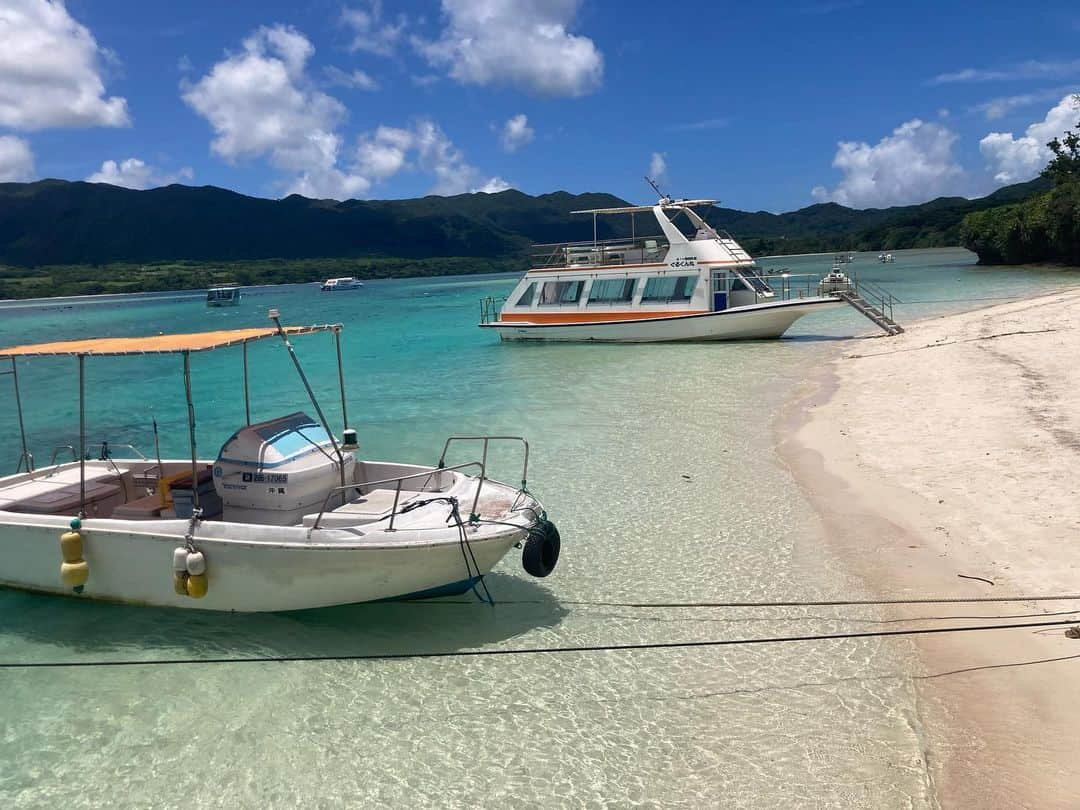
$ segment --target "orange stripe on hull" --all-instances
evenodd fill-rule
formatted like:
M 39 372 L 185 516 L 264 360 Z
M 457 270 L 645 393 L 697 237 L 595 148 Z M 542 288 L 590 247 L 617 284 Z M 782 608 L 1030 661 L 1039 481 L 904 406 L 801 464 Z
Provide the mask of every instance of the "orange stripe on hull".
M 539 312 L 503 314 L 498 323 L 523 323 L 544 324 L 577 323 L 623 321 L 628 322 L 682 316 L 703 314 L 707 312 L 702 310 L 678 310 L 674 311 L 622 312 L 579 312 L 573 313 Z

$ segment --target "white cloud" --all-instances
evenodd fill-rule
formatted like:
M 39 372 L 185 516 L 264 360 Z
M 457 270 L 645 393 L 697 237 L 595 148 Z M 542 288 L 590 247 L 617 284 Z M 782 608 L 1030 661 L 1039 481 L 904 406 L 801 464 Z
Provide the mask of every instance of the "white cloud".
M 1065 96 L 1046 115 L 1044 120 L 1030 125 L 1023 136 L 1015 138 L 1012 133 L 991 132 L 980 141 L 980 151 L 987 160 L 997 183 L 1014 183 L 1032 179 L 1044 168 L 1053 155 L 1046 144 L 1077 124 L 1080 114 L 1073 96 Z
M 980 82 L 1037 79 L 1063 78 L 1080 74 L 1080 59 L 1072 60 L 1031 60 L 1004 68 L 989 69 L 979 68 L 967 68 L 954 72 L 939 74 L 925 83 L 932 85 L 955 83 L 976 83 Z
M 106 97 L 100 70 L 102 61 L 112 61 L 115 57 L 109 50 L 100 48 L 89 30 L 70 16 L 61 0 L 4 0 L 0 10 L 0 125 L 16 129 L 33 130 L 55 127 L 126 126 L 130 124 L 126 100 L 121 97 Z
M 471 189 L 473 192 L 488 193 L 488 194 L 497 193 L 510 189 L 512 186 L 497 176 L 489 179 L 480 187 Z
M 529 126 L 527 116 L 523 113 L 511 117 L 506 121 L 502 129 L 500 139 L 503 149 L 511 154 L 531 142 L 535 136 L 535 130 Z
M 373 92 L 379 90 L 379 82 L 373 77 L 364 71 L 356 69 L 349 73 L 334 66 L 325 67 L 325 72 L 331 84 L 339 86 Z
M 958 136 L 945 126 L 914 119 L 903 124 L 873 146 L 863 142 L 840 142 L 832 164 L 845 175 L 840 183 L 831 191 L 820 185 L 811 190 L 813 197 L 821 201 L 831 201 L 857 208 L 881 207 L 917 203 L 939 196 L 957 194 L 965 184 L 965 172 L 955 161 L 951 150 Z
M 1067 89 L 1059 87 L 1046 90 L 994 98 L 971 107 L 970 111 L 984 114 L 987 120 L 996 120 L 1017 109 L 1060 98 Z
M 407 27 L 407 18 L 403 15 L 399 15 L 394 23 L 384 22 L 381 0 L 372 0 L 364 7 L 347 7 L 343 9 L 341 17 L 343 23 L 353 30 L 353 39 L 349 48 L 353 51 L 364 51 L 383 56 L 392 56 Z
M 651 156 L 648 176 L 658 185 L 661 185 L 667 181 L 667 172 L 666 155 L 663 153 L 653 152 Z
M 574 20 L 581 0 L 441 0 L 446 26 L 437 41 L 429 42 L 414 38 L 414 45 L 434 65 L 447 68 L 451 77 L 463 84 L 516 86 L 539 94 L 551 96 L 582 96 L 594 90 L 602 83 L 603 57 L 592 40 L 567 30 Z
M 289 176 L 279 186 L 287 192 L 310 197 L 340 199 L 366 195 L 374 184 L 407 169 L 428 173 L 436 179 L 431 194 L 457 194 L 503 182 L 496 178 L 484 179 L 435 123 L 425 119 L 406 129 L 382 126 L 358 139 L 356 149 L 346 153 L 339 130 L 346 116 L 342 103 L 315 88 L 306 68 L 314 49 L 308 39 L 294 28 L 279 25 L 261 28 L 243 42 L 243 51 L 223 59 L 196 83 L 182 83 L 184 101 L 209 122 L 215 134 L 211 150 L 229 162 L 260 157 Z
M 34 165 L 34 158 L 29 143 L 24 139 L 14 136 L 6 135 L 0 137 L 0 182 L 25 182 L 34 179 L 35 172 Z
M 132 157 L 120 162 L 109 160 L 104 161 L 99 170 L 86 178 L 87 182 L 96 183 L 104 183 L 138 190 L 167 185 L 184 180 L 192 180 L 193 170 L 189 167 L 185 167 L 172 174 L 164 174 L 154 167 L 137 158 Z
M 428 193 L 447 196 L 477 191 L 494 193 L 511 187 L 499 177 L 484 179 L 478 169 L 466 162 L 463 154 L 434 122 L 422 119 L 409 129 L 380 126 L 373 134 L 362 136 L 358 142 L 353 170 L 375 182 L 385 180 L 404 170 L 420 171 L 434 176 L 435 182 Z
M 726 118 L 712 118 L 691 122 L 668 125 L 665 129 L 670 132 L 687 132 L 708 130 L 724 128 L 730 123 Z
M 230 163 L 249 158 L 265 158 L 276 168 L 296 174 L 293 180 L 285 184 L 289 193 L 341 199 L 365 193 L 371 185 L 367 178 L 343 172 L 336 166 L 342 139 L 335 130 L 345 117 L 345 108 L 339 101 L 315 89 L 306 72 L 306 64 L 315 50 L 308 39 L 294 28 L 279 25 L 260 28 L 243 42 L 243 51 L 220 61 L 196 83 L 183 82 L 183 100 L 209 122 L 216 135 L 211 144 L 212 151 Z

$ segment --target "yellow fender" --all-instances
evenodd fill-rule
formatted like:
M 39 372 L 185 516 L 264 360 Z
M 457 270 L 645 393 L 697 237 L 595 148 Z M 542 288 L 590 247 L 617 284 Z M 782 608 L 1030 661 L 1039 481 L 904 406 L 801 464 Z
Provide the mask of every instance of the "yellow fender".
M 71 521 L 71 531 L 63 533 L 60 538 L 60 544 L 63 561 L 61 565 L 60 576 L 62 583 L 71 588 L 77 593 L 81 593 L 89 577 L 90 570 L 88 564 L 83 557 L 83 541 L 80 533 L 81 521 L 78 517 Z

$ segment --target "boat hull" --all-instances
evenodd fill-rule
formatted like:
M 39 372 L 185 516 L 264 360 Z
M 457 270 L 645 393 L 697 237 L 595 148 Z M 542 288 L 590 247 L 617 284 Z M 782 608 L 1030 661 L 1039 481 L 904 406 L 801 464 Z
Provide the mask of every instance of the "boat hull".
M 638 343 L 645 342 L 693 342 L 765 339 L 779 338 L 800 318 L 809 313 L 843 305 L 842 301 L 829 297 L 821 297 L 756 305 L 706 313 L 626 320 L 559 324 L 555 323 L 536 324 L 524 322 L 495 322 L 480 325 L 498 332 L 502 340 L 517 341 L 616 342 Z
M 174 593 L 172 577 L 173 551 L 184 543 L 187 520 L 143 522 L 109 519 L 89 519 L 83 522 L 83 554 L 91 573 L 80 598 L 165 607 L 244 612 L 286 611 L 464 591 L 479 574 L 487 574 L 528 531 L 524 528 L 482 526 L 469 532 L 472 557 L 467 564 L 455 527 L 443 537 L 431 531 L 361 532 L 207 522 L 196 528 L 195 545 L 206 555 L 209 586 L 207 595 L 199 600 Z M 60 582 L 61 555 L 59 537 L 66 530 L 67 518 L 0 512 L 0 586 L 71 596 L 75 594 Z

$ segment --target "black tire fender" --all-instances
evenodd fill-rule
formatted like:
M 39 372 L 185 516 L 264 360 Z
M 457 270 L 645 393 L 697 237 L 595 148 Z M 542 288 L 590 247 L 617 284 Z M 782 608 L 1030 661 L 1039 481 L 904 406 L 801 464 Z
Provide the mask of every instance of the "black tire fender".
M 522 558 L 522 563 L 526 572 L 537 578 L 544 578 L 551 574 L 557 565 L 561 549 L 561 539 L 558 529 L 550 521 L 542 520 L 532 527 L 525 542 Z

